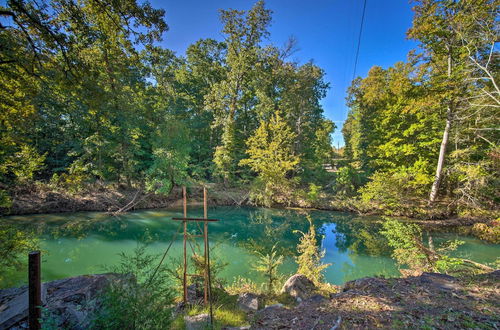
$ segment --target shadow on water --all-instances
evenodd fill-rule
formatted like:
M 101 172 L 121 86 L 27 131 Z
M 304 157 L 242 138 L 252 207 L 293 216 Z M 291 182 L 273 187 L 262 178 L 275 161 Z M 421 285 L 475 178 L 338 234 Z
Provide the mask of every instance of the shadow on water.
M 349 280 L 371 275 L 399 276 L 395 262 L 389 257 L 391 252 L 384 237 L 380 233 L 381 219 L 376 217 L 360 217 L 349 213 L 309 210 L 220 207 L 209 208 L 209 217 L 222 220 L 209 225 L 210 239 L 217 257 L 228 265 L 220 274 L 230 281 L 237 276 L 260 278 L 252 270 L 256 252 L 268 253 L 274 245 L 286 259 L 280 270 L 287 275 L 296 271 L 294 258 L 300 235 L 296 231 L 308 231 L 307 215 L 312 218 L 317 229 L 317 239 L 325 251 L 324 262 L 333 264 L 325 270 L 325 279 L 332 284 L 341 284 Z M 147 210 L 128 213 L 117 217 L 102 213 L 49 214 L 5 217 L 1 223 L 23 230 L 35 230 L 40 239 L 43 252 L 43 277 L 44 281 L 83 274 L 103 272 L 104 266 L 110 267 L 119 261 L 118 252 L 131 253 L 141 239 L 148 238 L 148 252 L 162 254 L 180 225 L 170 218 L 182 216 L 182 209 Z M 489 244 L 468 237 L 458 237 L 466 242 L 457 252 L 481 262 L 493 262 L 500 252 L 500 246 Z M 182 238 L 180 234 L 173 245 L 169 257 L 178 258 L 182 251 Z M 457 234 L 439 233 L 434 237 L 436 244 L 445 239 L 458 238 Z M 22 272 L 10 274 L 10 282 L 23 283 L 26 274 Z M 189 216 L 201 217 L 204 211 L 201 207 L 189 208 Z M 197 226 L 191 226 L 189 230 L 194 233 Z

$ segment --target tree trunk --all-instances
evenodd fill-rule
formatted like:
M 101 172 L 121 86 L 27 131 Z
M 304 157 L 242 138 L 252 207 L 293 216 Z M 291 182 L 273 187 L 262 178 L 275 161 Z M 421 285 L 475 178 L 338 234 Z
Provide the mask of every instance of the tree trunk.
M 432 204 L 435 200 L 437 196 L 439 189 L 442 177 L 442 171 L 443 169 L 447 146 L 449 138 L 449 133 L 451 128 L 454 112 L 454 107 L 453 100 L 450 100 L 447 105 L 446 122 L 442 140 L 437 164 L 435 178 L 431 190 L 429 198 L 429 204 Z M 452 53 L 450 45 L 448 48 L 448 68 L 447 73 L 448 79 L 451 79 L 452 71 Z
M 451 128 L 452 120 L 452 111 L 450 106 L 448 106 L 447 113 L 447 117 L 439 154 L 437 166 L 436 170 L 435 179 L 432 186 L 430 195 L 429 200 L 429 204 L 433 203 L 437 196 L 442 177 L 442 171 L 444 164 L 446 150 L 449 138 L 449 133 Z

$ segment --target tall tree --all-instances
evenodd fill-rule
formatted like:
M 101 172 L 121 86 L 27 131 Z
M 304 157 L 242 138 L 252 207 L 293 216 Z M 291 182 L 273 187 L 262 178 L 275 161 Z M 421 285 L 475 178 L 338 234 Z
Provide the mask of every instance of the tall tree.
M 413 26 L 408 33 L 409 37 L 419 40 L 425 55 L 431 63 L 433 84 L 441 96 L 441 105 L 445 107 L 444 126 L 434 181 L 429 197 L 429 202 L 433 203 L 436 199 L 442 179 L 447 148 L 451 130 L 456 120 L 458 109 L 464 106 L 463 94 L 466 95 L 471 87 L 470 77 L 466 69 L 466 48 L 463 42 L 463 36 L 467 36 L 477 30 L 478 25 L 485 24 L 491 25 L 496 19 L 495 13 L 498 9 L 498 1 L 483 0 L 479 1 L 469 0 L 462 1 L 450 0 L 421 0 L 415 2 Z M 490 41 L 478 38 L 473 41 L 478 49 L 490 45 Z M 471 17 L 477 21 L 471 25 Z

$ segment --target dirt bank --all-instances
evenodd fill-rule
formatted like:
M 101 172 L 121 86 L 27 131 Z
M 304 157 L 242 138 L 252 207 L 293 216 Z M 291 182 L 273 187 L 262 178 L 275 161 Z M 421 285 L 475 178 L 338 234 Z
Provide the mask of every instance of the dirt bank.
M 42 185 L 36 185 L 28 188 L 20 189 L 10 192 L 12 203 L 10 208 L 0 209 L 0 215 L 21 215 L 43 213 L 78 212 L 93 211 L 112 212 L 123 212 L 142 209 L 166 208 L 182 205 L 182 192 L 180 187 L 175 187 L 168 196 L 155 194 L 132 188 L 98 185 L 91 186 L 77 193 L 73 193 L 59 189 L 55 190 Z M 239 206 L 251 205 L 249 198 L 249 188 L 227 188 L 211 184 L 209 188 L 209 205 Z M 475 218 L 417 218 L 407 217 L 408 219 L 426 227 L 430 230 L 438 230 L 462 227 L 470 227 L 479 222 L 488 224 L 493 220 L 479 217 Z M 355 212 L 347 203 L 340 203 L 334 199 L 326 196 L 313 203 L 298 199 L 285 205 L 275 205 L 275 207 L 292 207 L 306 209 L 314 209 L 332 211 Z M 201 204 L 203 200 L 203 191 L 201 186 L 188 188 L 188 203 L 193 204 Z M 377 212 L 369 212 L 364 215 L 377 215 Z
M 473 328 L 498 329 L 500 325 L 500 270 L 492 273 L 474 276 L 464 279 L 458 279 L 444 274 L 425 273 L 420 276 L 404 278 L 365 278 L 346 283 L 341 293 L 332 295 L 330 299 L 305 301 L 294 307 L 286 307 L 274 308 L 258 312 L 251 329 L 371 329 L 375 328 L 398 329 L 418 328 L 425 329 L 456 329 Z

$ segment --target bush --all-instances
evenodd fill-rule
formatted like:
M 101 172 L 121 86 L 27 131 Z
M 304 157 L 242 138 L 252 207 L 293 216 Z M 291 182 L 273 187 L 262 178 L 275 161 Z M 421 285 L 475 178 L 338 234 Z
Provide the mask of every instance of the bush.
M 396 171 L 390 172 L 376 172 L 370 177 L 370 181 L 360 190 L 361 196 L 361 202 L 365 204 L 382 210 L 387 214 L 400 213 L 401 208 L 407 208 L 413 206 L 415 202 L 410 198 L 426 197 L 432 180 L 432 176 L 425 173 L 426 166 L 416 161 L 415 165 L 409 168 L 401 168 Z
M 146 245 L 141 244 L 134 251 L 133 255 L 120 254 L 121 260 L 120 265 L 110 269 L 114 272 L 124 274 L 124 279 L 111 284 L 100 296 L 102 306 L 93 317 L 91 329 L 168 329 L 172 321 L 172 313 L 173 293 L 170 287 L 163 266 L 156 272 L 156 276 L 152 277 L 158 264 L 158 256 L 146 254 Z
M 255 252 L 258 254 L 259 258 L 253 268 L 257 271 L 264 275 L 266 279 L 266 283 L 267 291 L 268 295 L 272 295 L 278 292 L 279 288 L 278 284 L 281 278 L 278 271 L 278 267 L 282 264 L 284 259 L 282 255 L 278 256 L 276 249 L 276 245 L 274 245 L 271 250 L 269 254 L 264 254 L 259 252 Z
M 21 231 L 9 226 L 2 225 L 0 228 L 0 282 L 10 286 L 16 284 L 8 281 L 4 278 L 9 271 L 22 269 L 22 267 L 26 265 L 27 255 L 29 252 L 37 249 L 39 243 L 34 233 L 26 230 Z
M 336 174 L 334 188 L 335 194 L 342 196 L 354 196 L 356 193 L 358 188 L 361 184 L 361 176 L 353 167 L 349 166 L 342 166 Z
M 317 245 L 316 234 L 315 227 L 310 216 L 306 216 L 309 223 L 309 229 L 307 233 L 304 233 L 300 231 L 293 231 L 296 232 L 301 233 L 302 236 L 298 245 L 297 246 L 298 257 L 296 257 L 296 261 L 299 266 L 297 272 L 298 274 L 302 274 L 314 282 L 316 286 L 321 286 L 324 280 L 323 270 L 332 264 L 324 264 L 320 261 L 324 256 L 325 252 L 320 250 Z
M 33 180 L 34 174 L 42 169 L 45 161 L 46 155 L 40 155 L 33 146 L 23 145 L 20 150 L 16 153 L 7 161 L 7 165 L 8 171 L 14 174 L 19 183 L 26 183 Z
M 309 186 L 309 190 L 307 193 L 306 197 L 308 202 L 313 203 L 317 202 L 319 199 L 320 198 L 321 186 L 317 185 L 313 183 L 310 183 Z
M 409 267 L 412 271 L 442 272 L 446 273 L 456 271 L 462 264 L 462 259 L 450 257 L 448 254 L 465 242 L 456 240 L 444 242 L 437 250 L 432 246 L 425 246 L 423 242 L 423 236 L 421 228 L 417 224 L 406 223 L 393 219 L 386 219 L 383 225 L 383 231 L 380 232 L 388 239 L 388 243 L 393 249 L 393 256 L 399 264 Z
M 3 190 L 0 189 L 0 208 L 10 208 L 12 204 L 12 200 L 11 200 L 10 196 L 7 191 Z
M 477 223 L 473 225 L 472 230 L 472 234 L 479 238 L 496 244 L 500 244 L 500 219 L 496 219 L 498 220 L 493 221 L 491 225 L 483 223 Z

